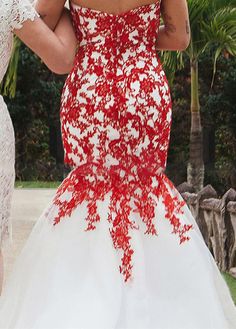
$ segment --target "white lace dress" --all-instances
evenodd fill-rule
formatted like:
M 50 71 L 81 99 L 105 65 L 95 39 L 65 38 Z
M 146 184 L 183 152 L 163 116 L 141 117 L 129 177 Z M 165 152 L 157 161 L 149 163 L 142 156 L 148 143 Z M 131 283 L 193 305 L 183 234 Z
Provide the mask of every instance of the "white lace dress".
M 6 242 L 11 239 L 11 225 L 9 217 L 10 213 L 10 205 L 14 184 L 14 163 L 15 153 L 14 132 L 12 123 L 5 103 L 2 96 L 0 94 L 0 247 Z M 36 16 L 35 10 L 30 1 L 26 0 L 0 0 L 0 82 L 1 82 L 6 72 L 10 59 L 12 48 L 13 37 L 12 30 L 21 28 L 23 22 L 29 19 L 33 20 Z

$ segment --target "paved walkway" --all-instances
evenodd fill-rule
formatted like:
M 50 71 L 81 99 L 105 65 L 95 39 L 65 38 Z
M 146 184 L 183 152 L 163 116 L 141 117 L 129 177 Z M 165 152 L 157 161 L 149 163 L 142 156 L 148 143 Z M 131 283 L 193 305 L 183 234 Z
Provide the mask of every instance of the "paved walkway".
M 13 264 L 16 258 L 19 254 L 35 223 L 40 216 L 45 207 L 49 204 L 55 193 L 55 189 L 15 189 L 13 197 L 12 209 L 11 214 L 12 214 L 13 230 L 13 244 L 4 250 L 5 266 L 5 281 L 12 269 Z

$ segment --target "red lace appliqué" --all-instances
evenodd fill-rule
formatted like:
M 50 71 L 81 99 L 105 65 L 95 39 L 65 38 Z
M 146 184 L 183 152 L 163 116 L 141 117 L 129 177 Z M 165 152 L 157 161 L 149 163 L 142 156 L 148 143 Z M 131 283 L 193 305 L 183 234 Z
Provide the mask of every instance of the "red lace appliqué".
M 137 212 L 146 227 L 146 234 L 159 235 L 154 222 L 158 201 L 162 196 L 166 216 L 173 228 L 173 233 L 178 234 L 181 244 L 190 238 L 185 234 L 193 227 L 189 225 L 182 225 L 178 216 L 182 211 L 184 204 L 177 192 L 173 197 L 174 187 L 163 173 L 166 166 L 171 124 L 171 98 L 167 80 L 156 52 L 156 44 L 160 21 L 160 2 L 140 7 L 120 15 L 114 15 L 76 6 L 71 9 L 74 26 L 80 45 L 73 68 L 67 79 L 62 93 L 61 112 L 62 135 L 65 152 L 65 162 L 75 168 L 64 181 L 58 190 L 54 202 L 58 209 L 54 224 L 58 224 L 65 216 L 71 216 L 74 209 L 83 202 L 87 201 L 87 230 L 94 230 L 101 220 L 97 207 L 97 200 L 103 200 L 110 192 L 110 200 L 107 218 L 110 224 L 110 232 L 115 248 L 122 252 L 120 270 L 126 282 L 132 275 L 132 257 L 135 252 L 132 248 L 131 231 L 139 229 L 138 223 L 132 221 L 131 212 Z
M 185 201 L 180 199 L 177 193 L 174 197 L 171 195 L 175 190 L 174 186 L 164 174 L 154 176 L 156 181 L 158 181 L 158 185 L 154 187 L 139 180 L 127 180 L 127 176 L 121 178 L 119 174 L 115 171 L 108 171 L 101 176 L 101 172 L 97 165 L 92 165 L 79 167 L 73 170 L 58 189 L 54 202 L 58 207 L 58 214 L 54 221 L 54 225 L 58 224 L 63 217 L 71 216 L 74 209 L 85 201 L 87 201 L 88 214 L 86 219 L 87 223 L 87 230 L 95 230 L 97 224 L 101 219 L 98 213 L 96 204 L 98 200 L 103 200 L 108 192 L 111 192 L 108 217 L 101 220 L 108 220 L 111 225 L 110 232 L 114 246 L 117 250 L 121 250 L 123 255 L 121 259 L 120 271 L 124 276 L 125 282 L 132 276 L 132 256 L 134 252 L 131 246 L 131 241 L 130 232 L 134 229 L 138 229 L 138 225 L 130 220 L 130 215 L 132 211 L 138 213 L 142 220 L 146 226 L 146 234 L 157 235 L 157 230 L 154 223 L 155 213 L 155 208 L 157 204 L 157 200 L 162 196 L 166 212 L 166 216 L 173 228 L 172 233 L 178 234 L 180 240 L 180 244 L 190 239 L 186 234 L 192 227 L 192 225 L 182 225 L 177 215 L 183 213 L 182 207 L 185 205 Z M 133 197 L 135 208 L 130 204 Z M 99 173 L 102 178 L 102 180 L 98 179 Z M 172 187 L 170 192 L 168 186 Z

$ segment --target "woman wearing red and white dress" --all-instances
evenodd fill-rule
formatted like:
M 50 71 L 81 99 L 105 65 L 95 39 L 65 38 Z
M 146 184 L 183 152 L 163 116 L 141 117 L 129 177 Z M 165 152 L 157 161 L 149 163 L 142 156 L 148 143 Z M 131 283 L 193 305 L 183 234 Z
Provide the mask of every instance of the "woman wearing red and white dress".
M 71 5 L 71 12 L 79 46 L 74 65 L 66 81 L 62 95 L 61 110 L 62 134 L 65 152 L 65 162 L 74 168 L 59 188 L 54 199 L 37 223 L 22 253 L 17 262 L 0 308 L 0 328 L 36 329 L 135 329 L 232 329 L 236 327 L 236 310 L 229 291 L 189 209 L 179 193 L 165 174 L 171 124 L 171 101 L 169 87 L 155 49 L 184 49 L 189 43 L 187 6 L 185 0 L 167 0 L 153 2 L 145 0 L 116 0 L 75 0 Z M 54 1 L 39 0 L 40 12 L 48 18 L 56 5 Z M 161 14 L 165 25 L 160 27 Z
M 71 69 L 75 53 L 76 43 L 71 24 L 68 14 L 64 13 L 60 22 L 56 28 L 55 34 L 40 20 L 31 2 L 27 0 L 0 0 L 0 83 L 6 72 L 12 51 L 13 39 L 13 31 L 43 59 L 50 68 L 58 73 L 66 73 Z M 15 143 L 13 126 L 7 108 L 2 96 L 0 94 L 0 294 L 1 294 L 3 275 L 3 260 L 2 249 L 7 242 L 11 241 L 11 231 L 10 210 L 11 200 L 14 186 L 15 170 L 14 172 L 15 156 Z M 51 26 L 55 26 L 55 18 L 51 17 Z M 60 13 L 63 6 L 57 8 Z

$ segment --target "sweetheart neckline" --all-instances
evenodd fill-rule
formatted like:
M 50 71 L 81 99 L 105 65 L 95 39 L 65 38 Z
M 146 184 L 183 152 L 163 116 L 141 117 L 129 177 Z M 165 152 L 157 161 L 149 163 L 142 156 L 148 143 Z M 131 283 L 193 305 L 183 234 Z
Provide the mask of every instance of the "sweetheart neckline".
M 154 3 L 147 4 L 136 7 L 129 10 L 125 11 L 124 12 L 115 14 L 116 13 L 110 13 L 100 10 L 95 9 L 88 7 L 81 6 L 72 2 L 70 2 L 70 3 L 73 8 L 74 9 L 83 10 L 93 12 L 98 14 L 103 15 L 114 17 L 125 16 L 134 12 L 136 12 L 143 9 L 143 8 L 152 7 L 150 8 L 157 6 L 159 3 L 160 5 L 160 0 L 159 0 Z

